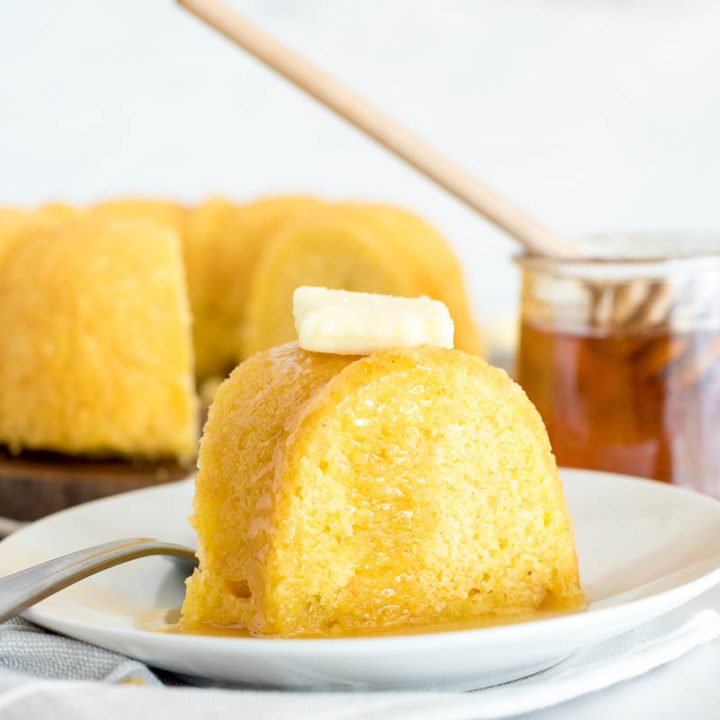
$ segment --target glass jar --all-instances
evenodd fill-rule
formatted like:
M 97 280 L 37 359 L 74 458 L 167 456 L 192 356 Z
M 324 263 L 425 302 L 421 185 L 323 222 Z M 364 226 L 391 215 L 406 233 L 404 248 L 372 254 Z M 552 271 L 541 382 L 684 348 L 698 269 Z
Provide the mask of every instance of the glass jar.
M 683 485 L 720 498 L 720 237 L 657 234 L 592 237 L 581 242 L 587 259 L 571 260 L 525 257 L 517 259 L 522 273 L 521 326 L 516 376 L 545 421 L 559 465 L 631 474 Z

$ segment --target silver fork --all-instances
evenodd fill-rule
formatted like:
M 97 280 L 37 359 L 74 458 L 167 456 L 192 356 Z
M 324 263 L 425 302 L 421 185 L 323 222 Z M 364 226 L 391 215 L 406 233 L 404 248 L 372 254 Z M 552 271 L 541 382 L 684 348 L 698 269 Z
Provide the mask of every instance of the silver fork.
M 137 558 L 154 555 L 169 555 L 188 575 L 197 564 L 194 550 L 181 545 L 147 538 L 131 538 L 106 543 L 81 550 L 43 563 L 0 579 L 0 622 L 10 619 L 41 600 L 80 580 L 111 567 Z

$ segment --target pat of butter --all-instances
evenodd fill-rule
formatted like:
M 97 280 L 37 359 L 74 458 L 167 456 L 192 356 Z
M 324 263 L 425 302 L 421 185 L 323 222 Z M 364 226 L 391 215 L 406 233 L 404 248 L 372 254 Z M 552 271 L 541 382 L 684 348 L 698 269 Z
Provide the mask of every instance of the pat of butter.
M 426 297 L 412 298 L 304 286 L 296 289 L 293 298 L 293 309 L 299 344 L 304 350 L 340 354 L 367 354 L 387 348 L 429 345 L 447 348 L 453 348 L 454 325 L 448 310 L 444 303 Z

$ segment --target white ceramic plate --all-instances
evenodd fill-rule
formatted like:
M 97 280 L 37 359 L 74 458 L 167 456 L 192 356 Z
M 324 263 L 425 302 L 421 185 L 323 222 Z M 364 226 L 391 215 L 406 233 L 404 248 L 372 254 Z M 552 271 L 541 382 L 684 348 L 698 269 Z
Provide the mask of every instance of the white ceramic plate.
M 161 668 L 221 680 L 289 686 L 358 686 L 393 687 L 471 679 L 478 687 L 527 675 L 556 663 L 581 648 L 616 635 L 671 610 L 720 582 L 720 502 L 668 485 L 607 474 L 565 469 L 562 473 L 575 528 L 583 585 L 591 601 L 588 611 L 529 622 L 471 630 L 370 638 L 289 640 L 183 635 L 149 630 L 153 623 L 160 625 L 166 609 L 179 607 L 183 596 L 182 577 L 166 558 L 145 558 L 105 571 L 45 600 L 26 614 L 31 620 L 52 630 L 121 652 Z M 89 545 L 125 537 L 148 536 L 190 544 L 195 541 L 186 519 L 190 511 L 192 488 L 190 480 L 88 503 L 42 520 L 0 542 L 0 576 Z

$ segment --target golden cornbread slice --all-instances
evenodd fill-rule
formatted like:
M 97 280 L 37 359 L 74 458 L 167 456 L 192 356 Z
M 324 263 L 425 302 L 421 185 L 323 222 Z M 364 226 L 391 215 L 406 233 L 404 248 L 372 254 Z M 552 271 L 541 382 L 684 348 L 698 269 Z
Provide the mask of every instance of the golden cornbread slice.
M 192 522 L 198 533 L 200 567 L 188 581 L 182 619 L 183 628 L 198 631 L 203 625 L 245 627 L 255 634 L 289 636 L 370 633 L 395 628 L 526 615 L 544 607 L 575 609 L 584 604 L 571 527 L 556 466 L 542 421 L 525 394 L 506 374 L 468 353 L 424 346 L 378 352 L 363 358 L 311 353 L 289 344 L 259 353 L 240 365 L 218 390 L 203 434 Z
M 52 450 L 73 454 L 156 457 L 173 456 L 186 460 L 194 454 L 197 430 L 197 402 L 194 392 L 190 320 L 179 242 L 175 233 L 155 223 L 84 218 L 35 233 L 12 246 L 0 266 L 0 321 L 5 339 L 0 345 L 0 442 L 19 452 L 23 448 Z
M 455 347 L 476 354 L 482 354 L 483 347 L 478 327 L 473 318 L 470 300 L 460 264 L 447 241 L 427 222 L 403 208 L 389 205 L 365 203 L 345 203 L 342 208 L 375 229 L 385 242 L 392 245 L 402 259 L 403 267 L 413 266 L 425 293 L 430 297 L 442 301 L 448 308 L 455 324 Z
M 251 282 L 241 342 L 241 357 L 248 357 L 257 351 L 286 342 L 296 336 L 292 314 L 292 296 L 295 289 L 303 285 L 322 286 L 327 288 L 415 297 L 423 294 L 425 290 L 418 275 L 407 269 L 405 261 L 382 237 L 365 223 L 338 208 L 328 207 L 304 215 L 286 224 L 272 237 L 257 264 Z
M 223 199 L 214 199 L 203 204 L 192 213 L 185 237 L 185 254 L 191 305 L 194 317 L 194 338 L 198 378 L 204 379 L 214 375 L 223 375 L 237 364 L 250 282 L 260 254 L 277 228 L 294 216 L 323 205 L 320 201 L 300 196 L 283 196 L 256 201 L 245 206 L 237 206 Z

